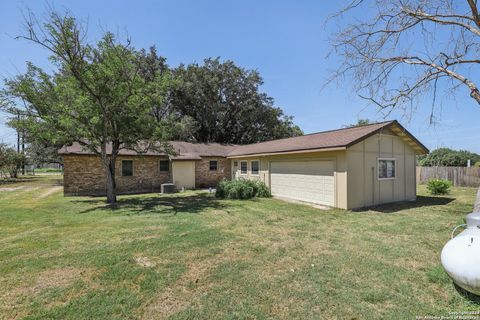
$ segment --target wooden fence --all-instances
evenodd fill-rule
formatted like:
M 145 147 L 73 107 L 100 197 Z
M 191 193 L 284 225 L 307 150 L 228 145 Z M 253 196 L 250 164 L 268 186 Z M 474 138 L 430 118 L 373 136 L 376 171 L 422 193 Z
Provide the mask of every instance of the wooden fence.
M 425 182 L 431 179 L 446 179 L 452 182 L 454 186 L 471 187 L 480 187 L 480 167 L 418 167 L 416 169 L 416 181 L 420 184 Z

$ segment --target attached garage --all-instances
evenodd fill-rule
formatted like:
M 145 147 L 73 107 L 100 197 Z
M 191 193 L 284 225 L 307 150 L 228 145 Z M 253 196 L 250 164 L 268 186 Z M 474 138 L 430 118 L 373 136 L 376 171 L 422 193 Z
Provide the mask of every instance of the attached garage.
M 295 161 L 286 161 L 270 162 L 270 180 L 271 192 L 273 196 L 288 198 L 313 203 L 330 206 L 334 206 L 335 202 L 335 162 L 330 160 L 297 160 Z
M 232 178 L 256 179 L 265 182 L 274 197 L 285 198 L 345 209 L 351 209 L 400 201 L 416 201 L 415 165 L 417 155 L 428 153 L 428 149 L 395 120 L 369 125 L 335 130 L 241 146 L 236 148 L 227 155 L 232 164 Z M 243 165 L 242 171 L 239 164 Z

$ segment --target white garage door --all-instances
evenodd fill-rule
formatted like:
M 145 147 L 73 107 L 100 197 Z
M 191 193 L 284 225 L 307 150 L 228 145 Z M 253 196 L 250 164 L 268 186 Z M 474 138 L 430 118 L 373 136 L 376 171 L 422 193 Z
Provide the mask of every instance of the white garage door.
M 334 206 L 334 161 L 291 161 L 285 162 L 270 162 L 270 173 L 271 191 L 273 196 L 285 197 L 297 200 L 332 206 Z

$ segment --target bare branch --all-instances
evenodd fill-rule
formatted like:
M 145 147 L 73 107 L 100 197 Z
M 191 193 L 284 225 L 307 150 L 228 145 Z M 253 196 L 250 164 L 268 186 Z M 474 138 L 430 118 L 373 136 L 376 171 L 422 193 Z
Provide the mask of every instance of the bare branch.
M 358 20 L 354 23 L 346 26 L 338 32 L 332 40 L 332 54 L 336 54 L 342 62 L 327 80 L 325 85 L 348 78 L 353 79 L 353 88 L 355 92 L 387 114 L 396 108 L 410 113 L 425 97 L 432 98 L 432 115 L 440 109 L 435 107 L 439 100 L 439 95 L 444 92 L 450 96 L 461 87 L 467 87 L 471 97 L 480 105 L 480 96 L 478 86 L 470 75 L 480 63 L 478 56 L 480 49 L 480 23 L 476 1 L 466 0 L 462 3 L 457 0 L 433 0 L 429 1 L 417 0 L 364 0 L 355 2 L 337 13 L 343 15 L 352 12 L 362 5 L 369 5 L 370 13 L 373 6 L 376 14 L 364 20 Z
M 467 23 L 465 23 L 459 20 L 448 20 L 442 19 L 440 15 L 432 15 L 425 13 L 421 11 L 413 11 L 408 8 L 404 8 L 403 11 L 410 16 L 414 18 L 418 19 L 418 21 L 431 21 L 437 23 L 441 25 L 454 25 L 459 26 L 468 30 L 475 34 L 475 35 L 480 36 L 480 29 L 477 28 Z

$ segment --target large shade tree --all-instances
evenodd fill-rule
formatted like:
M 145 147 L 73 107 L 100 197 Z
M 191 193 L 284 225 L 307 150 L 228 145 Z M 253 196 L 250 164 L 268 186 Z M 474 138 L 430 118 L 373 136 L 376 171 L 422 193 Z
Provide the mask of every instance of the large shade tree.
M 292 117 L 286 116 L 280 108 L 274 107 L 272 98 L 259 90 L 264 81 L 257 71 L 245 69 L 237 66 L 231 61 L 222 62 L 218 58 L 214 59 L 205 59 L 203 64 L 182 65 L 174 70 L 175 77 L 178 81 L 171 93 L 169 104 L 170 109 L 184 125 L 181 138 L 199 142 L 214 142 L 243 144 L 301 135 L 302 131 L 293 122 Z
M 169 120 L 168 115 L 158 110 L 163 104 L 171 82 L 171 78 L 162 58 L 158 56 L 154 48 L 147 51 L 134 49 L 128 40 L 120 41 L 111 33 L 106 32 L 96 44 L 87 43 L 86 26 L 70 15 L 52 11 L 45 23 L 40 22 L 32 15 L 27 15 L 25 34 L 19 37 L 48 50 L 53 71 L 47 72 L 32 63 L 27 63 L 27 72 L 6 81 L 2 97 L 8 104 L 7 108 L 14 114 L 21 114 L 22 124 L 30 137 L 37 137 L 36 140 L 47 140 L 54 144 L 77 142 L 100 158 L 106 175 L 106 186 L 107 200 L 110 204 L 116 202 L 115 164 L 120 150 L 127 148 L 143 152 L 151 148 L 161 148 L 168 149 L 167 139 L 173 126 L 168 126 Z
M 431 120 L 434 121 L 441 99 L 437 98 L 441 93 L 448 97 L 466 93 L 476 102 L 480 104 L 479 79 L 474 77 L 478 72 L 480 64 L 479 54 L 480 48 L 480 15 L 477 0 L 354 0 L 334 16 L 338 18 L 342 29 L 332 38 L 334 52 L 340 59 L 340 63 L 331 80 L 350 77 L 358 95 L 375 104 L 387 113 L 397 109 L 402 109 L 408 113 L 427 97 L 432 102 L 428 104 L 431 114 Z M 350 15 L 355 17 L 350 24 L 345 24 Z

